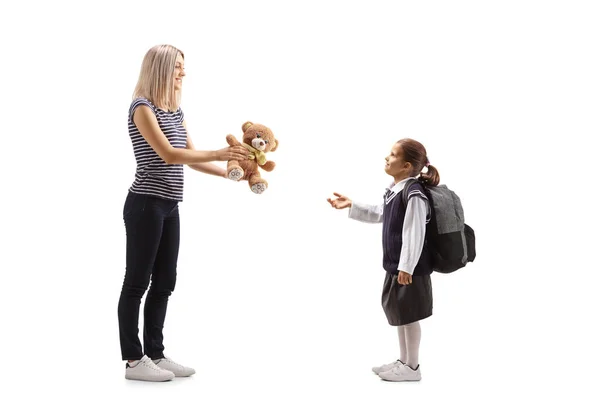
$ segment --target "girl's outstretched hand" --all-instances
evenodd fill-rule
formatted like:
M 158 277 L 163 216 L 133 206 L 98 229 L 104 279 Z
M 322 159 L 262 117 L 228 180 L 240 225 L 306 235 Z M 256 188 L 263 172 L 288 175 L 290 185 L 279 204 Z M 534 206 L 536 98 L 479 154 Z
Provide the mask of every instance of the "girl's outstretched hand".
M 401 285 L 407 285 L 412 283 L 412 275 L 407 273 L 403 271 L 399 271 L 398 274 L 398 283 Z
M 331 205 L 334 208 L 339 209 L 343 209 L 351 206 L 352 204 L 352 200 L 345 196 L 335 192 L 333 193 L 337 198 L 333 199 L 329 198 L 327 200 Z

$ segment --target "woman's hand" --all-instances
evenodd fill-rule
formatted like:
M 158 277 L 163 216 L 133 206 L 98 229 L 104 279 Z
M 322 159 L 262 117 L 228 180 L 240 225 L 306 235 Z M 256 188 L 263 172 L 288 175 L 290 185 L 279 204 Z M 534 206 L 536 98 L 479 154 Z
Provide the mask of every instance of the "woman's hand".
M 407 285 L 412 283 L 412 275 L 407 273 L 403 271 L 399 271 L 398 276 L 398 283 L 401 285 Z
M 216 151 L 217 160 L 222 161 L 236 160 L 240 161 L 248 159 L 249 153 L 247 149 L 242 146 L 231 146 Z
M 333 194 L 338 198 L 334 199 L 328 198 L 327 200 L 331 205 L 334 208 L 339 209 L 343 209 L 349 207 L 351 207 L 352 203 L 352 200 L 345 196 L 335 192 Z

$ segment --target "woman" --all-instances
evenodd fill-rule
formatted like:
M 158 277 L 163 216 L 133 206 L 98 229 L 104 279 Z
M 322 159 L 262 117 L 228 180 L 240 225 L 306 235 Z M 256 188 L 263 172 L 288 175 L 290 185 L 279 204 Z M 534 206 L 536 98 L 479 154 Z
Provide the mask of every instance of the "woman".
M 180 107 L 182 80 L 185 75 L 183 52 L 170 45 L 158 45 L 149 50 L 145 56 L 129 112 L 129 132 L 137 164 L 135 179 L 127 194 L 123 214 L 127 234 L 126 257 L 126 271 L 118 307 L 121 352 L 123 360 L 127 360 L 125 378 L 148 381 L 166 381 L 178 376 L 189 376 L 195 373 L 194 369 L 180 365 L 164 355 L 163 336 L 162 332 L 167 308 L 168 299 L 175 287 L 177 262 L 180 238 L 178 203 L 183 200 L 184 164 L 198 171 L 213 175 L 226 177 L 226 170 L 209 162 L 216 161 L 242 160 L 248 157 L 248 151 L 240 146 L 228 147 L 215 151 L 196 150 L 188 134 L 183 113 Z M 141 299 L 152 279 L 144 307 L 143 349 L 138 336 L 138 324 Z

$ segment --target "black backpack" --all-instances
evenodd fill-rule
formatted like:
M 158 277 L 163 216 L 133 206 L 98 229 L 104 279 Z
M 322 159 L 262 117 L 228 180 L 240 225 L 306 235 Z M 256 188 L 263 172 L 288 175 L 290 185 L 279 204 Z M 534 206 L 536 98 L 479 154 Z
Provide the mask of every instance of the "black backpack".
M 431 218 L 426 227 L 426 237 L 428 248 L 432 252 L 433 270 L 440 273 L 450 273 L 462 268 L 469 262 L 473 262 L 476 256 L 475 245 L 475 235 L 473 229 L 464 222 L 464 214 L 460 199 L 452 190 L 448 189 L 446 185 L 428 186 L 419 182 L 414 178 L 407 182 L 403 191 L 403 202 L 406 207 L 411 186 L 418 184 L 427 196 L 431 206 Z

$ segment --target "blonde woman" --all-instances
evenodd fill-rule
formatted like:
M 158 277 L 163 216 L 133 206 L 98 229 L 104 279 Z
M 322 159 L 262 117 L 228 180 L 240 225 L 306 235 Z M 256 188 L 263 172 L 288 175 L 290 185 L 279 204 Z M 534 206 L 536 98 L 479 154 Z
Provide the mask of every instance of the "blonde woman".
M 126 251 L 126 270 L 118 307 L 119 330 L 122 359 L 127 361 L 125 375 L 127 379 L 150 381 L 165 381 L 181 376 L 189 376 L 195 373 L 193 369 L 179 364 L 164 355 L 163 330 L 168 300 L 175 286 L 180 234 L 178 203 L 183 200 L 184 164 L 198 171 L 226 178 L 226 170 L 210 162 L 215 161 L 242 160 L 248 157 L 248 151 L 242 147 L 228 147 L 214 151 L 196 150 L 187 131 L 184 115 L 180 105 L 182 83 L 185 76 L 183 52 L 170 45 L 159 45 L 150 49 L 144 57 L 139 78 L 129 112 L 129 132 L 137 165 L 134 181 L 128 191 L 123 212 L 127 238 Z M 138 334 L 139 311 L 141 299 L 150 284 L 144 307 L 143 349 Z

